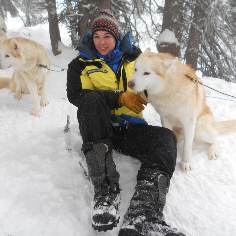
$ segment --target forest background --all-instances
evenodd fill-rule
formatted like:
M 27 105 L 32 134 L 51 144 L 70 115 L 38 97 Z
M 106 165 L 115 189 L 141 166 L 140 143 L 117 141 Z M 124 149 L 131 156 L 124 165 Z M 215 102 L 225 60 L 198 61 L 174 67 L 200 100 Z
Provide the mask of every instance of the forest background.
M 203 76 L 215 77 L 230 81 L 236 82 L 236 78 L 235 74 L 236 68 L 236 0 L 57 0 L 0 0 L 0 14 L 3 18 L 12 17 L 20 17 L 23 22 L 25 27 L 28 27 L 48 22 L 52 49 L 54 55 L 60 54 L 60 47 L 61 39 L 59 27 L 59 23 L 64 24 L 67 28 L 71 38 L 71 46 L 75 47 L 80 44 L 81 39 L 85 32 L 89 29 L 98 10 L 107 8 L 111 10 L 119 22 L 121 34 L 130 31 L 134 44 L 138 46 L 141 44 L 146 45 L 151 39 L 159 52 L 168 52 L 178 57 L 185 63 L 190 65 Z M 167 30 L 173 33 L 176 40 L 174 41 L 167 37 L 160 41 L 160 35 Z

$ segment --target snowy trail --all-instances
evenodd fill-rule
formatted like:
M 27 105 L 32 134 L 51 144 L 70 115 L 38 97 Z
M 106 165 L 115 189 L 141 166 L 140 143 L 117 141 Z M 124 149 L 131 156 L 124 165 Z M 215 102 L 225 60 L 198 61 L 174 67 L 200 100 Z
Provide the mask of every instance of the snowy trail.
M 140 165 L 138 160 L 114 152 L 114 159 L 121 176 L 120 182 L 122 190 L 121 217 L 121 222 L 114 230 L 103 233 L 94 232 L 91 227 L 90 216 L 90 205 L 92 197 L 92 186 L 85 176 L 79 163 L 80 161 L 86 170 L 86 162 L 80 149 L 82 142 L 79 132 L 76 116 L 77 109 L 68 102 L 66 95 L 66 71 L 50 73 L 48 92 L 50 103 L 47 107 L 42 108 L 40 119 L 29 115 L 32 105 L 32 101 L 29 95 L 24 95 L 22 100 L 15 100 L 12 92 L 8 89 L 0 89 L 0 143 L 1 147 L 0 158 L 0 236 L 117 236 L 124 215 L 134 191 L 136 175 Z M 209 160 L 207 156 L 207 146 L 193 144 L 193 158 L 194 170 L 184 173 L 179 166 L 180 158 L 178 158 L 176 170 L 172 179 L 166 206 L 164 210 L 167 222 L 181 230 L 188 236 L 234 236 L 236 231 L 236 170 L 236 133 L 220 137 L 221 148 L 218 160 Z M 73 50 L 63 47 L 61 55 L 54 57 L 51 52 L 48 33 L 40 28 L 27 28 L 16 34 L 31 33 L 28 37 L 44 45 L 52 63 L 52 68 L 57 70 L 56 65 L 65 68 L 76 54 Z M 221 100 L 212 97 L 224 97 L 206 88 L 207 102 L 214 114 L 216 120 L 236 119 L 236 101 Z M 236 84 L 213 78 L 202 78 L 205 84 L 236 96 Z M 160 118 L 149 104 L 144 111 L 145 118 L 151 125 L 160 125 Z M 67 115 L 70 116 L 70 130 L 65 135 L 64 130 L 67 120 Z M 11 76 L 12 70 L 0 71 L 0 76 Z

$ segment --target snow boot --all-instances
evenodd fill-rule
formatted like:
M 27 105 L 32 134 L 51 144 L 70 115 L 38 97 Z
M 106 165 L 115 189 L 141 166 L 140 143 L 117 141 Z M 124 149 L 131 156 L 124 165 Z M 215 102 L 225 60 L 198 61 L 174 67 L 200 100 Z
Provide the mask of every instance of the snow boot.
M 92 203 L 92 213 L 91 215 L 92 225 L 95 230 L 102 231 L 112 230 L 113 228 L 117 226 L 120 217 L 119 213 L 120 195 L 120 191 L 119 186 L 117 186 L 114 191 L 110 188 L 108 192 L 96 192 Z
M 88 172 L 92 182 L 94 186 L 94 198 L 92 202 L 92 214 L 91 212 L 92 227 L 96 230 L 101 231 L 105 231 L 113 229 L 119 221 L 120 216 L 119 215 L 120 193 L 119 182 L 119 174 L 116 170 L 116 167 L 112 157 L 112 150 L 107 144 L 101 143 L 91 144 L 89 145 L 83 145 L 82 151 L 84 151 L 88 168 Z
M 137 178 L 137 183 L 134 194 L 131 200 L 130 205 L 126 214 L 124 218 L 124 221 L 118 236 L 171 236 L 185 236 L 185 235 L 172 228 L 168 225 L 166 223 L 162 212 L 166 201 L 166 195 L 168 191 L 170 180 L 158 170 L 146 168 L 139 171 Z

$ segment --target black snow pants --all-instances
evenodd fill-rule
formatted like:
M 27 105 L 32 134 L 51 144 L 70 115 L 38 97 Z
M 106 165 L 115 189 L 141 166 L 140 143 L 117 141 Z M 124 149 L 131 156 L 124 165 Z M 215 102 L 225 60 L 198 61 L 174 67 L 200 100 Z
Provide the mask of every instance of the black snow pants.
M 91 92 L 84 97 L 78 110 L 78 115 L 77 113 L 80 131 L 83 141 L 83 146 L 82 150 L 88 150 L 92 144 L 103 142 L 115 150 L 123 154 L 139 159 L 141 163 L 141 169 L 147 168 L 156 169 L 158 170 L 168 177 L 171 178 L 175 169 L 177 153 L 176 143 L 177 143 L 174 133 L 170 130 L 163 127 L 151 126 L 152 125 L 136 124 L 132 125 L 115 127 L 111 124 L 110 119 L 111 109 L 107 105 L 101 95 L 95 92 Z

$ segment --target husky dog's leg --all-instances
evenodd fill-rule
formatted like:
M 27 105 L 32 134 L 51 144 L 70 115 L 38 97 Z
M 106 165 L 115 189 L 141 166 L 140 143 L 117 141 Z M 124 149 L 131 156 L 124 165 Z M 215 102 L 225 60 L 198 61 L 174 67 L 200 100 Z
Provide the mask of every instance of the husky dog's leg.
M 161 117 L 161 122 L 162 126 L 171 130 L 172 130 L 172 125 L 166 117 Z
M 34 107 L 31 113 L 30 113 L 31 115 L 39 117 L 40 113 L 40 104 L 38 96 L 38 90 L 37 86 L 35 82 L 30 80 L 26 80 L 27 86 L 33 99 L 34 103 Z
M 195 134 L 195 138 L 196 140 L 202 142 L 200 143 L 205 143 L 209 145 L 208 154 L 209 158 L 211 159 L 215 159 L 218 157 L 219 151 L 219 142 L 217 138 L 218 132 L 214 126 L 214 122 L 213 118 L 212 113 L 208 113 L 210 114 L 207 114 L 198 118 L 196 126 Z
M 217 138 L 216 138 L 212 144 L 210 144 L 210 146 L 208 150 L 208 155 L 210 159 L 216 159 L 218 157 L 219 153 L 219 142 Z
M 22 76 L 17 72 L 15 71 L 12 76 L 12 79 L 15 80 L 16 86 L 15 90 L 15 94 L 14 98 L 16 99 L 20 99 L 22 98 L 21 87 L 21 81 L 19 77 L 20 76 Z
M 203 129 L 196 129 L 195 137 L 197 141 L 200 141 L 201 143 L 205 143 L 209 145 L 208 154 L 208 155 L 210 159 L 215 159 L 218 157 L 219 153 L 219 142 L 217 138 L 217 132 L 213 127 L 211 124 L 205 123 L 205 126 L 201 125 L 196 126 L 199 127 L 204 127 L 204 131 Z M 209 125 L 206 125 L 207 124 Z
M 192 168 L 191 161 L 192 147 L 194 135 L 196 120 L 194 119 L 190 121 L 186 121 L 182 122 L 184 135 L 184 139 L 183 154 L 182 159 L 180 164 L 182 169 L 185 171 L 191 170 Z
M 184 136 L 183 138 L 183 129 L 181 127 L 175 126 L 172 128 L 172 130 L 175 134 L 177 138 L 177 141 L 178 143 L 183 140 Z
M 44 76 L 41 92 L 41 100 L 40 104 L 43 106 L 47 106 L 49 103 L 48 99 L 47 98 L 46 92 L 46 88 L 48 76 L 48 75 L 49 74 L 45 75 L 45 78 Z

